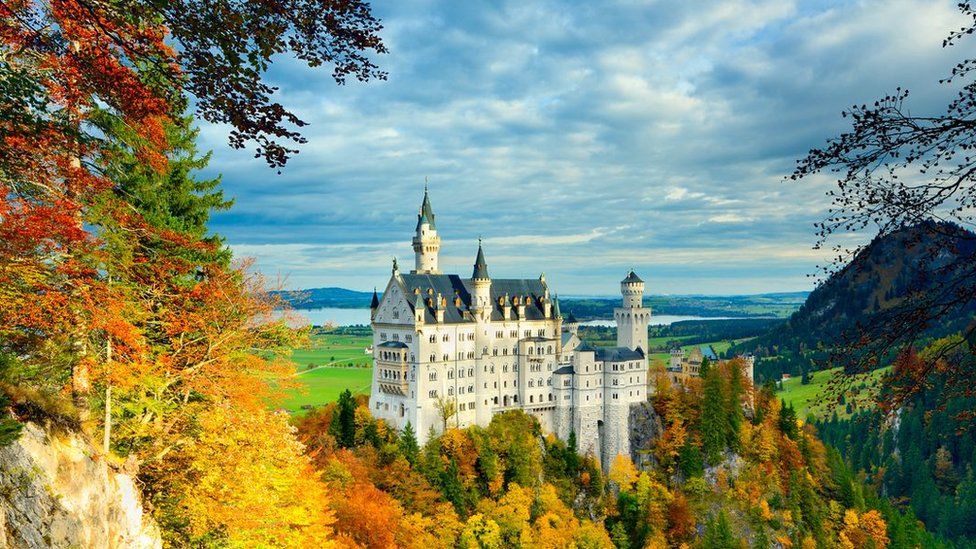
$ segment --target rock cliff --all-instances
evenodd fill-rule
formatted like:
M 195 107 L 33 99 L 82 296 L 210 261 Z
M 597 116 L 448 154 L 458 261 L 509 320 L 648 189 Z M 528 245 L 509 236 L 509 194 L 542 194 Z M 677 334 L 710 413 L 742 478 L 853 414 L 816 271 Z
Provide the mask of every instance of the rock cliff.
M 159 529 L 143 510 L 139 491 L 130 475 L 115 471 L 80 436 L 51 434 L 36 424 L 26 424 L 18 441 L 0 449 L 0 548 L 76 548 L 161 548 Z

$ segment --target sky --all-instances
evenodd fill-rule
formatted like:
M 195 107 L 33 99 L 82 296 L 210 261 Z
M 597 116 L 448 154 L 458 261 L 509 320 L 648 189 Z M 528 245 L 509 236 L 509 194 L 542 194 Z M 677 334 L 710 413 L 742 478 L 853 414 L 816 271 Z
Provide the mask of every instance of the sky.
M 492 277 L 508 278 L 545 276 L 556 293 L 612 296 L 629 268 L 637 269 L 651 294 L 745 294 L 812 289 L 825 253 L 815 250 L 814 223 L 824 217 L 833 180 L 829 174 L 798 182 L 785 180 L 798 158 L 848 127 L 840 114 L 850 104 L 869 103 L 900 86 L 909 88 L 913 113 L 939 113 L 955 90 L 939 83 L 954 64 L 972 53 L 976 41 L 943 50 L 942 39 L 963 21 L 951 1 L 873 1 L 574 2 L 378 0 L 371 3 L 390 53 L 375 58 L 389 80 L 336 86 L 328 69 L 312 69 L 290 58 L 277 59 L 267 78 L 280 89 L 278 100 L 310 124 L 302 130 L 308 141 L 279 175 L 248 151 L 228 148 L 226 126 L 203 125 L 200 145 L 215 152 L 207 175 L 222 174 L 224 191 L 237 201 L 233 209 L 216 215 L 211 225 L 241 257 L 251 257 L 273 284 L 291 288 L 336 286 L 360 290 L 386 286 L 393 256 L 406 268 L 413 266 L 412 237 L 426 177 L 442 243 L 441 270 L 470 277 L 480 235 Z

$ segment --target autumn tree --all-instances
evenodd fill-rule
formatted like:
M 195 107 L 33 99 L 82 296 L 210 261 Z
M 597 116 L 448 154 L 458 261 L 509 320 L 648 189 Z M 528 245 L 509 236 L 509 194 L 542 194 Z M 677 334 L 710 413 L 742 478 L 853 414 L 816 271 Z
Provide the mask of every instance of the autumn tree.
M 795 180 L 809 179 L 821 172 L 837 173 L 837 187 L 827 193 L 832 202 L 827 218 L 817 225 L 817 248 L 832 246 L 835 258 L 825 271 L 862 268 L 868 257 L 863 247 L 848 248 L 830 242 L 849 233 L 875 232 L 877 239 L 913 226 L 921 229 L 904 246 L 920 249 L 916 277 L 909 282 L 903 297 L 881 309 L 871 320 L 844 336 L 846 343 L 836 348 L 829 359 L 845 366 L 850 374 L 874 368 L 905 347 L 912 346 L 946 315 L 970 315 L 976 305 L 976 235 L 962 227 L 972 227 L 976 195 L 976 157 L 970 152 L 976 144 L 976 78 L 976 58 L 967 55 L 951 69 L 941 83 L 959 90 L 942 112 L 920 113 L 910 107 L 909 91 L 901 88 L 869 104 L 854 105 L 841 114 L 851 122 L 851 128 L 800 159 L 791 177 Z M 899 408 L 922 390 L 937 367 L 935 359 L 918 363 L 913 370 L 904 370 L 885 397 L 891 411 Z M 948 33 L 942 44 L 946 49 L 966 41 L 976 28 L 976 10 L 970 1 L 957 4 L 966 24 Z M 956 367 L 948 372 L 945 381 L 954 389 L 944 397 L 973 396 L 974 371 Z M 974 350 L 976 322 L 970 322 L 960 343 Z

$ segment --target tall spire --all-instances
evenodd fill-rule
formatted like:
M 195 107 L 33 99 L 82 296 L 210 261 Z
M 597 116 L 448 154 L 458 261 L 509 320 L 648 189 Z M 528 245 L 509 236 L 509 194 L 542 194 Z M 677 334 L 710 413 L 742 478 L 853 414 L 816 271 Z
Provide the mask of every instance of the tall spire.
M 440 247 L 440 239 L 437 233 L 435 222 L 435 215 L 432 209 L 426 183 L 425 184 L 424 195 L 421 207 L 418 212 L 418 218 L 414 236 L 412 243 L 415 254 L 415 269 L 411 272 L 419 274 L 440 274 L 438 267 L 438 254 Z
M 421 224 L 427 223 L 430 229 L 436 229 L 435 222 L 435 216 L 432 209 L 429 197 L 429 194 L 426 182 L 425 181 L 424 195 L 421 207 L 418 214 L 418 230 Z
M 376 288 L 374 286 L 374 291 L 372 296 L 371 305 L 371 309 L 375 309 L 378 308 L 379 304 L 379 300 Z
M 553 305 L 554 309 L 553 314 L 554 317 L 558 318 L 562 316 L 561 313 L 559 305 L 558 295 L 559 294 L 555 295 L 553 301 Z
M 472 277 L 474 279 L 490 279 L 487 268 L 487 266 L 482 247 L 481 239 L 479 237 L 479 245 L 476 260 Z

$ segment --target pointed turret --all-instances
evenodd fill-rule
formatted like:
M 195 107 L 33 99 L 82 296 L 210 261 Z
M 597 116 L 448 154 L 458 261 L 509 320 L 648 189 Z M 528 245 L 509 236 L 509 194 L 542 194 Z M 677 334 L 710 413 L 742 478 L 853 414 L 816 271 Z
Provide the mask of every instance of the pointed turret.
M 412 243 L 416 258 L 414 274 L 439 274 L 438 263 L 438 254 L 440 246 L 440 239 L 437 233 L 435 219 L 426 185 L 425 184 L 424 197 L 418 215 L 418 219 L 414 237 Z
M 472 279 L 490 279 L 485 258 L 480 239 L 479 240 L 479 246 L 473 272 Z
M 436 230 L 435 220 L 435 216 L 432 210 L 427 187 L 425 184 L 424 196 L 418 216 L 418 231 L 421 224 L 424 223 L 428 224 L 429 228 L 433 230 Z
M 375 286 L 374 291 L 372 297 L 370 308 L 371 312 L 371 320 L 374 319 L 379 306 L 379 299 Z
M 562 317 L 559 304 L 558 295 L 558 294 L 554 296 L 553 303 L 554 310 L 553 317 L 558 318 Z
M 426 305 L 422 294 L 418 293 L 415 300 L 414 307 L 415 322 L 418 324 L 423 324 L 425 319 Z
M 490 321 L 492 311 L 494 307 L 490 297 L 491 293 L 491 280 L 489 275 L 485 258 L 480 238 L 477 255 L 472 275 L 473 289 L 473 302 L 477 318 L 481 321 L 485 322 Z

